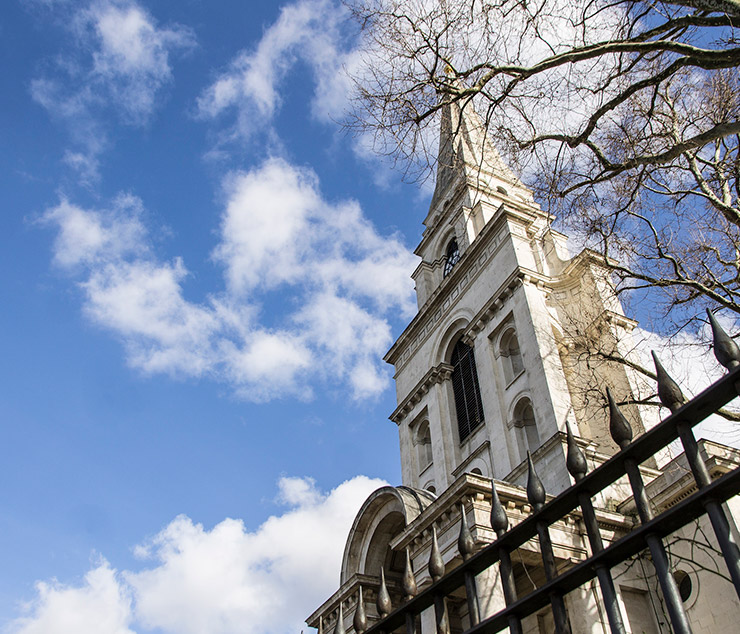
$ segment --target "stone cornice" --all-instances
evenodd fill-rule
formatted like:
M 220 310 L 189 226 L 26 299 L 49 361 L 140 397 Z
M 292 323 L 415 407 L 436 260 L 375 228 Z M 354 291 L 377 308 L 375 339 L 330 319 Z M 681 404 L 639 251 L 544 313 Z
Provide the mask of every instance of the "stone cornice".
M 453 368 L 450 364 L 444 363 L 440 363 L 439 365 L 430 369 L 411 391 L 409 395 L 403 399 L 396 409 L 388 418 L 397 424 L 401 422 L 429 390 L 435 384 L 440 383 L 450 378 Z
M 491 480 L 486 477 L 464 472 L 418 517 L 412 522 L 389 544 L 394 551 L 402 551 L 409 546 L 413 556 L 419 549 L 427 547 L 431 539 L 432 526 L 436 526 L 439 536 L 453 525 L 457 531 L 459 524 L 459 504 L 469 502 L 475 505 L 483 504 L 486 510 L 490 510 L 491 492 Z M 496 491 L 513 525 L 529 516 L 533 511 L 528 501 L 525 488 L 495 479 Z M 595 510 L 600 527 L 616 532 L 625 532 L 633 526 L 632 520 L 619 513 L 597 508 Z M 583 517 L 580 509 L 576 508 L 564 518 L 554 523 L 552 527 L 575 531 L 574 524 Z M 496 537 L 489 525 L 485 526 L 470 526 L 476 536 L 486 542 L 494 541 Z M 547 495 L 548 501 L 555 496 Z
M 464 291 L 479 275 L 501 246 L 504 240 L 503 226 L 506 219 L 515 216 L 507 210 L 502 214 L 488 223 L 475 240 L 462 255 L 459 262 L 452 271 L 433 292 L 419 311 L 386 354 L 383 360 L 394 365 L 398 365 L 400 355 L 404 354 L 400 366 L 407 361 L 412 351 L 430 336 L 437 322 L 451 311 Z M 478 330 L 489 320 L 512 289 L 521 281 L 535 284 L 540 287 L 551 287 L 551 278 L 518 265 L 511 273 L 476 317 L 473 323 L 483 320 L 477 328 L 473 327 L 470 334 L 474 337 Z
M 575 273 L 576 269 L 582 268 L 591 265 L 595 265 L 600 268 L 607 269 L 611 266 L 616 265 L 617 261 L 611 258 L 607 258 L 602 254 L 590 248 L 585 248 L 571 259 L 561 274 L 560 278 L 564 280 L 570 278 Z
M 466 471 L 467 467 L 478 457 L 489 449 L 490 445 L 490 441 L 487 440 L 482 443 L 474 450 L 471 453 L 452 473 L 452 476 L 456 478 Z
M 540 205 L 535 202 L 531 191 L 516 177 L 512 178 L 501 173 L 465 162 L 465 167 L 471 169 L 475 176 L 471 177 L 458 170 L 446 187 L 447 191 L 446 195 L 440 196 L 433 200 L 423 224 L 427 227 L 417 250 L 421 250 L 443 218 L 443 210 L 448 208 L 468 191 L 472 193 L 476 202 L 486 198 L 490 201 L 494 201 L 524 210 L 533 215 L 544 218 L 551 224 L 556 217 L 541 209 Z M 491 180 L 505 183 L 519 192 L 519 195 L 503 194 L 490 185 Z
M 324 631 L 332 631 L 336 623 L 338 607 L 341 602 L 345 615 L 351 614 L 357 603 L 358 588 L 361 584 L 363 590 L 364 600 L 369 603 L 373 601 L 380 583 L 379 577 L 362 574 L 355 574 L 349 579 L 330 597 L 305 620 L 309 627 L 318 628 L 319 617 L 323 618 Z M 394 589 L 398 586 L 392 578 L 388 578 L 386 582 L 389 589 Z
M 486 256 L 483 263 L 487 262 L 498 249 L 502 241 L 497 229 L 502 228 L 503 224 L 490 222 L 486 225 L 477 238 L 461 255 L 459 262 L 437 288 L 432 292 L 427 300 L 387 353 L 383 360 L 395 365 L 397 352 L 414 336 L 419 329 L 428 330 L 428 321 L 437 322 L 443 310 L 445 315 L 464 289 L 471 283 L 475 274 L 480 272 L 480 266 L 478 262 L 482 255 Z
M 662 468 L 658 476 L 646 484 L 646 489 L 652 504 L 657 512 L 661 512 L 675 505 L 692 494 L 697 490 L 696 482 L 689 467 L 685 454 L 681 453 Z M 707 467 L 712 481 L 740 465 L 740 450 L 704 439 L 698 439 L 700 454 Z M 635 513 L 634 497 L 630 497 L 617 507 L 619 512 L 631 514 Z

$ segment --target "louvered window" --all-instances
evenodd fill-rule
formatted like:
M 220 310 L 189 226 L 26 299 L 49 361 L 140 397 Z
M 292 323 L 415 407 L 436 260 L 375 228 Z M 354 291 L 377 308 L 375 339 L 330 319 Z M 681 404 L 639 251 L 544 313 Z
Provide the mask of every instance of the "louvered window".
M 459 248 L 456 240 L 454 237 L 450 242 L 447 247 L 443 272 L 443 276 L 446 277 L 457 263 L 460 258 Z
M 484 418 L 480 391 L 476 369 L 473 348 L 460 341 L 454 347 L 451 360 L 453 366 L 452 383 L 458 423 L 459 437 L 461 442 L 470 435 L 473 430 L 480 425 Z

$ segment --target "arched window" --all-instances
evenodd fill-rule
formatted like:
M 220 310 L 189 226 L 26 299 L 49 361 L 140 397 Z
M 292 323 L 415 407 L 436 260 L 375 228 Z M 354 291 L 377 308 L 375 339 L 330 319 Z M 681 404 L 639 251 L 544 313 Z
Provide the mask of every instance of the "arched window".
M 528 449 L 531 453 L 540 447 L 540 440 L 535 420 L 533 408 L 531 402 L 528 398 L 524 398 L 517 403 L 514 412 L 514 425 L 517 429 L 520 436 L 519 441 L 522 457 Z
M 452 351 L 451 363 L 453 367 L 452 378 L 452 384 L 457 415 L 459 438 L 461 442 L 470 435 L 473 430 L 484 420 L 483 409 L 475 362 L 473 349 L 459 340 Z
M 500 344 L 500 353 L 504 369 L 504 375 L 508 384 L 522 372 L 524 368 L 516 332 L 512 327 L 502 336 Z
M 432 463 L 433 457 L 431 439 L 431 435 L 428 422 L 425 421 L 420 424 L 416 433 L 415 442 L 417 449 L 417 456 L 419 464 L 419 470 L 422 471 Z
M 446 250 L 445 261 L 443 272 L 443 276 L 446 277 L 457 263 L 460 258 L 459 247 L 456 238 L 452 238 L 448 245 Z

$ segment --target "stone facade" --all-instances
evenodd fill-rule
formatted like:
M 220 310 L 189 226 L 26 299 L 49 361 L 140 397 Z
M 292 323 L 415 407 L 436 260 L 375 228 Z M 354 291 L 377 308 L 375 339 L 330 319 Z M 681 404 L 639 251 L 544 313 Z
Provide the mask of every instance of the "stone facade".
M 402 486 L 381 488 L 370 496 L 358 514 L 346 543 L 339 589 L 306 620 L 310 626 L 333 632 L 341 604 L 346 630 L 350 632 L 361 585 L 370 623 L 376 619 L 375 598 L 383 568 L 394 606 L 401 601 L 400 581 L 408 552 L 420 587 L 430 583 L 427 565 L 434 530 L 448 571 L 460 563 L 456 542 L 463 511 L 479 548 L 496 539 L 489 522 L 492 477 L 513 525 L 531 513 L 524 489 L 528 450 L 549 494 L 557 494 L 572 484 L 565 467 L 565 424 L 568 419 L 593 469 L 618 449 L 609 436 L 602 391 L 607 384 L 619 399 L 638 393 L 643 386 L 629 367 L 592 354 L 596 350 L 628 356 L 635 322 L 625 317 L 601 256 L 588 250 L 571 257 L 564 236 L 551 228 L 552 218 L 538 207 L 531 193 L 501 161 L 476 114 L 449 107 L 443 113 L 437 182 L 417 254 L 422 260 L 414 273 L 419 311 L 384 358 L 394 366 L 398 406 L 389 418 L 398 426 L 402 469 Z M 688 614 L 697 632 L 721 631 L 740 621 L 740 611 L 732 586 L 716 572 L 723 565 L 713 556 L 713 537 L 696 553 L 697 536 L 710 536 L 700 522 L 681 531 L 673 545 L 677 574 L 689 576 Z M 670 632 L 648 557 L 639 557 L 612 571 L 629 632 Z M 680 457 L 661 465 L 659 459 L 641 466 L 656 505 L 670 505 L 689 493 L 690 477 Z M 594 500 L 604 540 L 608 542 L 627 532 L 634 523 L 628 484 L 619 482 Z M 595 582 L 565 597 L 573 632 L 609 632 L 599 590 Z M 558 566 L 565 568 L 588 556 L 588 542 L 580 516 L 576 512 L 550 527 Z M 530 543 L 512 555 L 518 593 L 524 594 L 545 580 L 536 543 Z M 477 582 L 483 616 L 491 615 L 505 606 L 496 567 L 478 575 Z M 737 452 L 713 443 L 702 443 L 716 473 L 722 473 L 740 461 Z M 463 595 L 448 597 L 452 634 L 469 627 Z M 633 407 L 624 408 L 636 434 L 655 423 L 655 414 Z M 549 609 L 524 621 L 525 633 L 553 632 Z M 456 356 L 462 349 L 478 380 L 460 379 Z M 421 633 L 434 632 L 433 611 L 421 615 Z M 700 599 L 706 593 L 729 598 L 722 608 Z M 471 407 L 472 416 L 456 410 Z

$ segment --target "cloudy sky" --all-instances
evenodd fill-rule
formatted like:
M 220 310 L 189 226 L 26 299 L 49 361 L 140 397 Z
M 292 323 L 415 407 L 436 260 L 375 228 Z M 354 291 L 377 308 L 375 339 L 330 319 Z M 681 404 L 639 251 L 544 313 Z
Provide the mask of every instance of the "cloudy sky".
M 0 469 L 0 631 L 15 633 L 234 632 L 299 633 L 304 617 L 338 585 L 339 559 L 347 530 L 361 502 L 375 487 L 400 480 L 396 429 L 386 418 L 394 407 L 391 371 L 380 359 L 414 312 L 412 249 L 419 237 L 427 199 L 336 125 L 347 105 L 348 86 L 343 70 L 355 63 L 356 33 L 339 1 L 262 2 L 186 0 L 8 0 L 0 13 L 0 80 L 2 229 L 0 422 L 2 430 Z
M 1 217 L 0 404 L 0 632 L 15 634 L 232 633 L 299 634 L 304 618 L 337 587 L 343 541 L 361 501 L 379 485 L 400 480 L 396 428 L 386 418 L 395 406 L 391 372 L 380 359 L 415 311 L 411 274 L 428 198 L 339 127 L 350 89 L 344 70 L 357 63 L 357 34 L 340 2 L 330 0 L 263 1 L 214 0 L 5 0 L 0 17 L 1 84 L 0 187 L 5 210 Z

